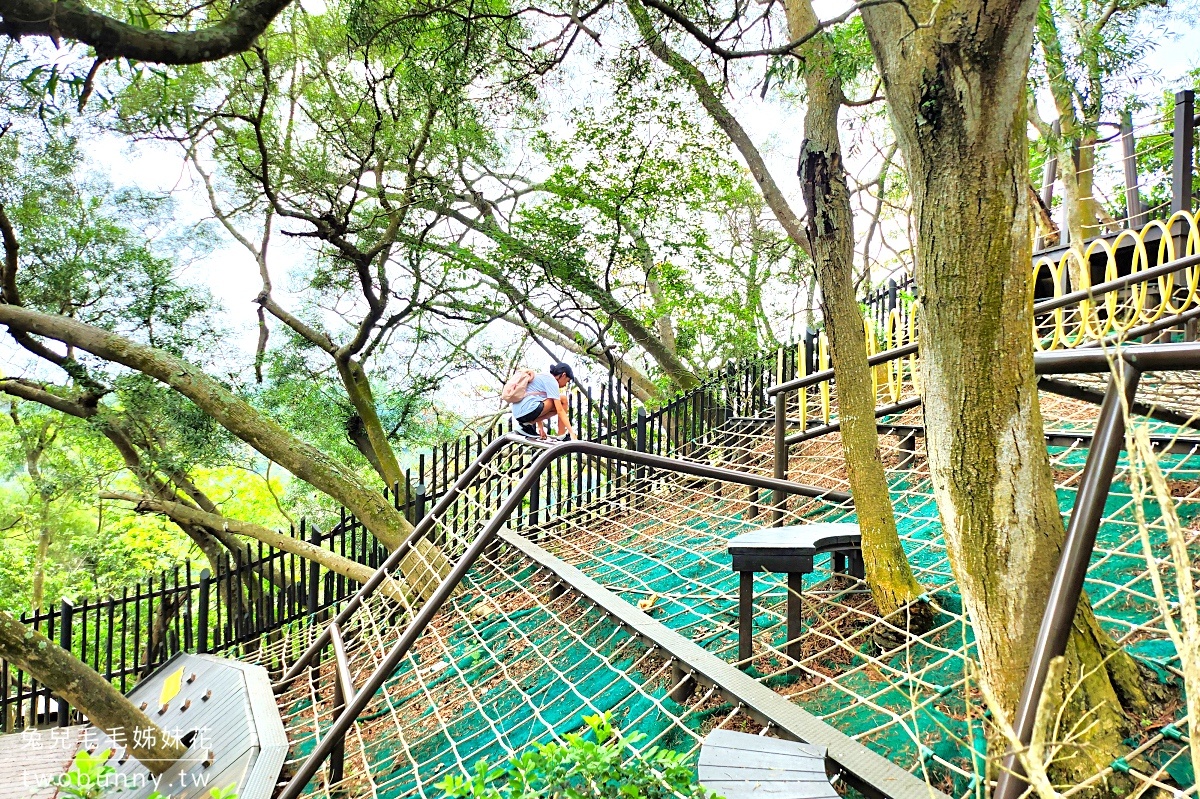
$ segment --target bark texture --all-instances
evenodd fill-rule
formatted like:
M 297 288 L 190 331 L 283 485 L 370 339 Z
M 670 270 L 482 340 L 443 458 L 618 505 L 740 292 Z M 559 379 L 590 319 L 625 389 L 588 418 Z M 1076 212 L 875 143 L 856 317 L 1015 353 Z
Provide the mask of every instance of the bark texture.
M 359 583 L 366 583 L 376 570 L 324 548 L 254 523 L 234 520 L 200 510 L 178 502 L 165 501 L 161 499 L 116 492 L 104 493 L 103 497 L 133 503 L 137 511 L 144 513 L 159 513 L 180 524 L 213 528 L 253 539 L 278 549 L 318 563 L 332 572 L 343 575 Z M 409 570 L 416 572 L 415 563 L 419 557 L 429 558 L 438 563 L 438 571 L 444 573 L 448 570 L 445 558 L 431 545 L 424 541 L 418 547 L 418 556 L 411 555 L 405 560 L 411 560 Z M 397 601 L 408 603 L 412 598 L 397 585 L 389 582 L 382 585 L 381 590 Z M 426 596 L 436 586 L 435 584 L 421 586 L 420 592 Z
M 243 0 L 234 3 L 224 18 L 205 28 L 182 32 L 149 29 L 122 21 L 94 10 L 78 0 L 0 0 L 0 32 L 14 38 L 31 35 L 48 37 L 57 42 L 61 36 L 92 46 L 99 56 L 168 64 L 192 64 L 215 60 L 246 50 L 291 0 Z
M 1043 435 L 1029 331 L 1032 320 L 1025 95 L 1037 0 L 971 1 L 946 5 L 919 0 L 908 9 L 895 5 L 865 7 L 862 13 L 888 97 L 893 122 L 909 172 L 917 225 L 917 283 L 921 287 L 919 329 L 927 441 L 932 481 L 954 573 L 977 638 L 983 676 L 1010 717 L 1019 697 L 1064 535 Z M 1124 719 L 1116 690 L 1104 668 L 1087 674 L 1083 666 L 1101 663 L 1100 630 L 1085 634 L 1089 611 L 1072 636 L 1065 680 L 1084 681 L 1068 720 L 1089 709 L 1095 721 L 1057 772 L 1067 779 L 1090 770 L 1084 759 L 1112 757 L 1119 750 Z M 919 29 L 913 19 L 931 21 Z M 1113 660 L 1127 666 L 1124 655 Z
M 113 735 L 114 731 L 122 731 L 115 738 L 125 741 L 131 754 L 155 775 L 162 774 L 185 753 L 184 747 L 173 740 L 169 744 L 167 735 L 103 677 L 65 650 L 4 612 L 0 610 L 0 658 L 25 671 L 82 712 L 96 726 Z M 153 730 L 154 736 L 133 736 L 134 729 Z
M 404 491 L 405 477 L 378 414 L 369 378 L 359 362 L 351 357 L 335 357 L 339 375 L 369 444 L 372 455 L 364 455 L 381 476 L 389 490 Z
M 887 617 L 914 603 L 922 593 L 899 539 L 888 486 L 879 450 L 875 411 L 876 403 L 867 356 L 865 328 L 855 294 L 853 213 L 841 155 L 838 119 L 844 96 L 841 82 L 832 67 L 832 57 L 826 37 L 819 34 L 799 49 L 805 76 L 807 102 L 798 172 L 806 205 L 805 232 L 823 297 L 824 320 L 835 377 L 843 448 L 851 491 L 862 535 L 867 581 L 881 613 Z M 787 0 L 785 5 L 790 33 L 794 40 L 817 28 L 819 21 L 809 0 Z

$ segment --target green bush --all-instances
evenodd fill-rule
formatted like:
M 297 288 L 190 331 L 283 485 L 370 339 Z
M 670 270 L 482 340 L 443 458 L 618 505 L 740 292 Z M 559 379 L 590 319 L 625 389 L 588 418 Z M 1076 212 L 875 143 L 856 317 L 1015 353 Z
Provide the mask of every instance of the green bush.
M 694 782 L 694 773 L 687 755 L 653 746 L 638 754 L 631 748 L 647 736 L 637 732 L 617 734 L 607 713 L 603 716 L 585 716 L 584 720 L 596 740 L 589 740 L 586 734 L 567 734 L 565 743 L 535 744 L 532 748 L 500 765 L 491 766 L 484 761 L 477 762 L 473 777 L 449 775 L 437 785 L 451 799 L 620 799 L 665 799 L 678 796 L 710 799 L 715 795 Z

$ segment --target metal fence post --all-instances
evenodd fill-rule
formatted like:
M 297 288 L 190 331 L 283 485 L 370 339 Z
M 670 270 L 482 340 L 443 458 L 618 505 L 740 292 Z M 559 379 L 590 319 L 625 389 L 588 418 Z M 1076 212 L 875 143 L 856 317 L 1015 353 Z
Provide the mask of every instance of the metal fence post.
M 426 485 L 422 482 L 417 484 L 415 491 L 415 505 L 413 525 L 419 524 L 423 520 L 427 513 L 427 506 L 428 498 Z
M 806 328 L 803 338 L 805 357 L 805 362 L 806 374 L 813 374 L 816 370 L 815 341 L 818 333 L 812 328 Z
M 540 509 L 541 487 L 541 473 L 539 472 L 529 491 L 529 510 L 527 527 L 533 527 L 539 523 Z
M 307 606 L 306 610 L 310 617 L 317 613 L 319 605 L 319 564 L 314 560 L 310 560 L 308 564 Z M 309 543 L 315 546 L 320 546 L 320 533 L 314 524 L 310 530 Z
M 71 651 L 72 641 L 73 604 L 64 596 L 61 601 L 60 634 L 60 646 L 69 653 Z M 64 727 L 69 725 L 70 708 L 66 700 L 60 696 L 57 700 L 57 726 Z M 46 710 L 48 718 L 49 709 L 48 705 Z
M 1174 131 L 1173 136 L 1174 147 L 1172 167 L 1172 213 L 1191 210 L 1192 200 L 1193 165 L 1195 113 L 1194 90 L 1186 89 L 1175 93 Z M 1177 248 L 1176 257 L 1182 257 L 1183 250 Z
M 207 568 L 202 570 L 200 575 L 197 617 L 197 639 L 196 648 L 199 653 L 203 654 L 209 652 L 209 615 L 212 573 Z
M 638 407 L 636 415 L 636 429 L 635 448 L 637 452 L 647 452 L 647 417 L 644 407 Z M 646 473 L 644 467 L 639 465 L 636 470 L 636 478 L 640 480 L 644 479 Z
M 781 480 L 785 480 L 787 475 L 789 449 L 786 439 L 786 391 L 779 391 L 775 396 L 774 445 L 774 477 Z M 774 507 L 772 513 L 772 524 L 776 525 L 781 522 L 784 508 L 787 500 L 787 493 L 775 489 L 772 498 L 772 503 Z

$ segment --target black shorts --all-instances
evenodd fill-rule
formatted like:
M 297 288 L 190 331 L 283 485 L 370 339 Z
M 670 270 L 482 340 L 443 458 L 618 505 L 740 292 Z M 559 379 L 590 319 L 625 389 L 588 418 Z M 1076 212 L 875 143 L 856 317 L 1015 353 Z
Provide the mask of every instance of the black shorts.
M 521 417 L 517 417 L 516 421 L 520 424 L 531 424 L 537 421 L 545 409 L 545 403 L 550 400 L 543 400 L 541 405 L 535 410 Z

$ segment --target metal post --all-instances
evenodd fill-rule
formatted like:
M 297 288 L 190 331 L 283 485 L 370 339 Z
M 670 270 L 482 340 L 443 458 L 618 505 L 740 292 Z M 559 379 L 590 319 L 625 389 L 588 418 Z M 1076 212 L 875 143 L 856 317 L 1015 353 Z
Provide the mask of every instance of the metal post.
M 1042 201 L 1046 208 L 1048 214 L 1053 199 L 1054 189 L 1054 184 L 1057 178 L 1058 159 L 1055 150 L 1049 149 L 1044 166 L 1042 191 L 1041 195 Z M 1056 120 L 1051 127 L 1056 140 L 1060 132 L 1060 121 Z M 1039 251 L 1045 247 L 1045 241 L 1040 236 L 1036 247 Z M 1059 244 L 1064 244 L 1066 234 L 1064 225 Z M 1053 148 L 1055 142 L 1049 142 L 1050 147 Z
M 330 642 L 334 651 L 333 696 L 333 714 L 336 719 L 345 708 L 346 702 L 354 697 L 354 690 L 343 638 L 338 624 L 334 623 L 330 625 Z M 345 732 L 335 737 L 329 756 L 329 771 L 328 784 L 332 786 L 341 782 L 344 776 L 345 742 Z
M 775 396 L 774 455 L 774 479 L 782 480 L 786 479 L 788 465 L 789 449 L 786 438 L 786 400 L 787 392 L 780 391 Z M 783 510 L 787 500 L 787 493 L 776 489 L 772 493 L 772 503 L 774 507 L 772 514 L 772 525 L 778 525 L 782 520 Z
M 889 278 L 887 282 L 887 301 L 886 310 L 888 314 L 895 309 L 898 303 L 898 285 L 894 279 Z
M 786 655 L 793 662 L 788 670 L 788 674 L 798 674 L 801 670 L 799 664 L 801 656 L 802 612 L 803 607 L 802 592 L 803 573 L 787 573 L 786 623 L 786 633 L 788 641 L 786 648 Z
M 753 654 L 753 593 L 754 571 L 740 571 L 739 576 L 739 595 L 738 658 L 741 668 L 748 668 Z
M 212 575 L 208 568 L 202 570 L 200 575 L 197 617 L 197 637 L 196 648 L 198 653 L 203 654 L 209 652 L 209 615 L 211 592 L 211 583 Z
M 1122 399 L 1131 404 L 1142 372 L 1119 360 L 1120 376 L 1112 376 L 1103 402 L 1067 531 L 1063 550 L 1050 591 L 1031 662 L 1014 720 L 1014 728 L 1022 745 L 1028 745 L 1031 738 L 1039 703 L 1051 661 L 1064 653 L 1076 612 L 1118 457 L 1124 445 L 1125 422 Z M 993 799 L 1016 799 L 1026 789 L 1021 768 L 1015 754 L 1009 752 L 1001 769 Z
M 646 427 L 647 423 L 647 419 L 645 411 L 643 407 L 638 407 L 636 417 L 636 428 L 635 449 L 639 452 L 646 452 L 646 448 L 647 442 L 646 437 L 647 431 Z
M 60 645 L 66 652 L 71 652 L 72 638 L 73 604 L 64 596 L 61 601 L 60 632 Z M 57 700 L 57 726 L 64 727 L 69 725 L 70 707 L 66 700 L 60 696 Z M 47 717 L 49 711 L 47 706 Z
M 687 701 L 695 693 L 696 683 L 690 672 L 686 670 L 677 661 L 672 664 L 671 676 L 672 687 L 667 694 L 671 699 L 681 704 Z
M 317 613 L 319 605 L 319 581 L 320 577 L 319 564 L 314 560 L 310 560 L 308 564 L 307 612 L 310 617 Z M 315 546 L 320 546 L 320 534 L 315 525 L 311 528 L 309 543 Z
M 424 483 L 418 483 L 415 490 L 415 497 L 414 526 L 423 520 L 427 514 L 428 496 L 427 488 Z
M 1174 132 L 1173 137 L 1174 146 L 1172 172 L 1172 213 L 1191 210 L 1192 200 L 1195 105 L 1193 89 L 1181 90 L 1175 94 Z M 1182 257 L 1184 251 L 1177 246 L 1176 257 Z
M 1126 110 L 1121 117 L 1120 129 L 1123 157 L 1123 165 L 1125 186 L 1126 212 L 1129 227 L 1133 229 L 1140 229 L 1147 222 L 1141 200 L 1136 159 L 1136 143 L 1133 132 L 1131 111 Z
M 529 510 L 527 527 L 535 527 L 538 523 L 540 514 L 541 484 L 541 472 L 539 470 L 529 492 Z

